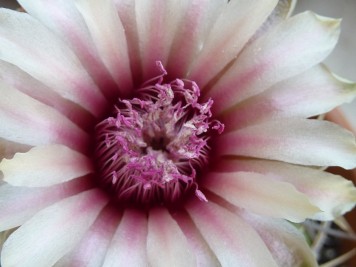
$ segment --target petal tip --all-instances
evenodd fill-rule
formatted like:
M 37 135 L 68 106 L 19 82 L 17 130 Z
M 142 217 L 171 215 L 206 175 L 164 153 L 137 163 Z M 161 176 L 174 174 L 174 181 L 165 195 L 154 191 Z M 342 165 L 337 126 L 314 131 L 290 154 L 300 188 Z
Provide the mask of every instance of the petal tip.
M 341 18 L 332 18 L 324 16 L 322 16 L 312 12 L 309 12 L 314 15 L 315 18 L 319 21 L 326 27 L 332 30 L 339 30 L 342 20 Z
M 349 80 L 346 78 L 342 77 L 335 73 L 326 65 L 322 63 L 320 65 L 321 67 L 325 72 L 326 73 L 332 77 L 337 81 L 350 87 L 356 88 L 356 82 L 354 81 Z

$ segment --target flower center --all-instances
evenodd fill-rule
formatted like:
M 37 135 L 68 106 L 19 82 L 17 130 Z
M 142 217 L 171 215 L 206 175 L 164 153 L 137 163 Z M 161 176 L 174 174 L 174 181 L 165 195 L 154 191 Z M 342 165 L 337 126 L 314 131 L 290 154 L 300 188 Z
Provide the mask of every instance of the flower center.
M 200 91 L 196 83 L 192 81 L 177 79 L 167 83 L 163 83 L 163 77 L 167 74 L 162 65 L 158 62 L 162 74 L 146 82 L 137 92 L 137 97 L 130 100 L 119 100 L 112 115 L 96 125 L 96 142 L 95 159 L 100 179 L 100 183 L 111 192 L 118 201 L 132 204 L 147 205 L 166 203 L 174 203 L 192 190 L 199 199 L 206 201 L 204 194 L 198 189 L 197 174 L 208 162 L 209 148 L 208 141 L 212 135 L 211 130 L 215 130 L 220 134 L 225 127 L 218 121 L 212 120 L 211 107 L 214 102 L 210 99 L 205 103 L 200 104 L 198 100 Z

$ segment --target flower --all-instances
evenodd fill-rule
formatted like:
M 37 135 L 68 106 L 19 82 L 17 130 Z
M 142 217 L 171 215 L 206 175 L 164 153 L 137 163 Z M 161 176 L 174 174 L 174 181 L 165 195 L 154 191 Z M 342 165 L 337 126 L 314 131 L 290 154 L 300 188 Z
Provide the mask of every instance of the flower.
M 20 227 L 5 241 L 1 256 L 2 266 L 179 266 L 317 266 L 316 262 L 302 235 L 289 222 L 301 222 L 307 219 L 330 220 L 352 209 L 356 201 L 356 191 L 351 182 L 322 170 L 325 166 L 339 166 L 349 169 L 356 167 L 356 143 L 352 134 L 334 124 L 313 118 L 355 98 L 356 85 L 331 73 L 320 62 L 331 52 L 337 41 L 340 21 L 323 17 L 310 12 L 290 16 L 295 1 L 266 1 L 159 0 L 150 1 L 138 0 L 52 0 L 18 0 L 29 14 L 2 9 L 0 13 L 0 67 L 1 71 L 0 128 L 2 147 L 0 198 L 0 231 Z

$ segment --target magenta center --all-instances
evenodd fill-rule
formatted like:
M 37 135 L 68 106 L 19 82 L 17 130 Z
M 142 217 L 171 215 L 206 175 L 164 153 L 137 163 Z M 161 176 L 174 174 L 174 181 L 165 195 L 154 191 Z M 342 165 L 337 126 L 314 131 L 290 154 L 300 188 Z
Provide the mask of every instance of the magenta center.
M 194 81 L 177 79 L 168 83 L 163 83 L 163 78 L 166 73 L 162 67 L 162 75 L 147 82 L 137 91 L 137 97 L 129 100 L 119 100 L 112 115 L 101 122 L 96 127 L 96 146 L 95 157 L 101 184 L 111 192 L 118 201 L 128 203 L 149 205 L 160 203 L 174 203 L 180 199 L 186 194 L 193 191 L 199 199 L 206 201 L 204 194 L 198 189 L 197 178 L 197 173 L 208 163 L 209 149 L 208 141 L 212 134 L 211 129 L 221 133 L 225 127 L 218 121 L 212 120 L 211 108 L 213 101 L 209 100 L 205 103 L 198 103 L 200 90 Z

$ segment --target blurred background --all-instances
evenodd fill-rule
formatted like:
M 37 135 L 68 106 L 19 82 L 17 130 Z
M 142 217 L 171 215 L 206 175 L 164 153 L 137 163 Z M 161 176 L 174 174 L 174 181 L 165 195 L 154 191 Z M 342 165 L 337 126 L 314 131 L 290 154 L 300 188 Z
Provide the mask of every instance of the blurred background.
M 16 1 L 14 0 L 0 0 L 0 7 L 13 8 L 19 7 L 18 6 L 18 5 Z

